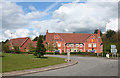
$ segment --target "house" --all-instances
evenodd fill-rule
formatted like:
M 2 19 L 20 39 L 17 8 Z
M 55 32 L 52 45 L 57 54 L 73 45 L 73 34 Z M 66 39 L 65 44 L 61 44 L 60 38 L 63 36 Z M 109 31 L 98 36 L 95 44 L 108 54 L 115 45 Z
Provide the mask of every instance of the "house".
M 14 46 L 19 46 L 20 51 L 25 52 L 29 51 L 28 50 L 27 47 L 29 43 L 32 43 L 31 39 L 28 37 L 22 37 L 24 38 L 20 38 L 10 39 L 9 42 L 9 47 L 10 49 L 14 49 Z
M 54 43 L 53 45 L 55 49 L 56 45 L 60 53 L 71 52 L 90 52 L 101 53 L 103 50 L 103 46 L 102 42 L 103 43 L 101 38 L 100 35 L 100 30 L 98 30 L 98 34 L 90 33 L 49 33 L 47 29 L 46 36 L 46 41 L 45 39 L 46 44 L 44 45 L 49 45 L 50 43 Z M 48 52 L 50 52 L 49 50 Z

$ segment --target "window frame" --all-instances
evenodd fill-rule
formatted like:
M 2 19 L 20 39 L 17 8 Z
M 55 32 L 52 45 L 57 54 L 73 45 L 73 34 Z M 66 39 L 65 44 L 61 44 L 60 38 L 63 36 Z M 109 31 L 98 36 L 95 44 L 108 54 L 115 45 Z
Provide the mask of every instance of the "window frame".
M 89 47 L 92 47 L 92 45 L 93 44 L 89 43 L 88 46 Z M 91 46 L 89 45 L 91 44 Z
M 96 44 L 97 43 L 93 43 L 93 47 L 97 47 L 96 46 Z M 95 44 L 95 46 L 94 45 Z
M 80 44 L 80 47 L 83 47 L 83 44 Z
M 79 44 L 76 44 L 76 47 L 79 47 Z
M 58 47 L 61 47 L 61 43 L 58 43 Z M 59 46 L 59 44 L 60 44 L 60 45 Z
M 71 44 L 71 47 L 74 47 L 74 44 Z

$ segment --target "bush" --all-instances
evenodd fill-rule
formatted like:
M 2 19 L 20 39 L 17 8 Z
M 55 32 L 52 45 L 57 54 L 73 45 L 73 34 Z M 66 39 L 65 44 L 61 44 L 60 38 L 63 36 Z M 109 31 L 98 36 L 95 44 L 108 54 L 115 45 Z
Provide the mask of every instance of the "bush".
M 34 54 L 36 52 L 30 52 L 32 51 L 26 53 L 30 54 Z
M 47 52 L 44 54 L 54 54 L 54 52 Z
M 3 52 L 8 53 L 10 53 L 9 45 L 7 44 L 3 45 L 2 48 Z
M 96 56 L 97 54 L 96 53 L 86 52 L 72 52 L 69 54 L 74 55 L 78 55 L 91 56 Z

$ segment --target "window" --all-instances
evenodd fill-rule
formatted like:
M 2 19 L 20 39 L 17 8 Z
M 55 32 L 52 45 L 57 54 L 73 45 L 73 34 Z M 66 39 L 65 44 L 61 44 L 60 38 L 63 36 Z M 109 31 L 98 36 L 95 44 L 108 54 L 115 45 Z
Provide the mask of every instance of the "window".
M 73 47 L 73 44 L 71 44 L 71 47 Z
M 57 36 L 56 39 L 58 38 Z
M 95 44 L 94 42 L 93 47 L 96 47 L 96 43 Z
M 69 48 L 68 50 L 67 48 L 67 52 L 70 52 Z
M 79 47 L 78 43 L 77 45 L 76 43 L 76 47 Z
M 82 44 L 80 44 L 80 47 L 82 47 Z
M 69 44 L 67 44 L 67 47 L 69 47 Z
M 88 47 L 92 47 L 92 44 L 90 43 L 89 42 Z
M 92 38 L 93 40 L 93 37 Z
M 58 43 L 58 47 L 61 47 L 61 43 Z

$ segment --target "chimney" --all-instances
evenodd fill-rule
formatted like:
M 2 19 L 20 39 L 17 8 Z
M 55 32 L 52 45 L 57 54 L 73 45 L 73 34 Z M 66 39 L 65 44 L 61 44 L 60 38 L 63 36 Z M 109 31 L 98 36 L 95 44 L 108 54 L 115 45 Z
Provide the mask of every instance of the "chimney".
M 47 28 L 46 35 L 48 33 L 48 29 Z
M 100 38 L 100 30 L 98 28 L 98 32 L 97 35 L 98 33 L 98 38 Z

